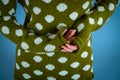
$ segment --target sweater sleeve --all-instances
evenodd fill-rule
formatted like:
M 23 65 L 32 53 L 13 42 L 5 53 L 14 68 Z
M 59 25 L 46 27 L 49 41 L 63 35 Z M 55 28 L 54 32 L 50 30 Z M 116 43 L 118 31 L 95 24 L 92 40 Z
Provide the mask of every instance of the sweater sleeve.
M 81 50 L 83 46 L 86 42 L 88 42 L 89 39 L 91 35 L 91 32 L 95 31 L 101 28 L 103 25 L 109 18 L 113 13 L 114 12 L 116 7 L 118 3 L 118 0 L 96 0 L 96 2 L 94 6 L 92 6 L 94 7 L 90 9 L 90 11 L 83 16 L 77 20 L 73 26 L 74 29 L 77 29 L 76 39 L 74 41 L 78 44 L 79 44 L 78 46 Z
M 47 52 L 52 51 L 56 51 L 60 50 L 59 47 L 60 49 L 60 45 L 67 43 L 66 42 L 64 39 L 63 35 L 62 37 L 62 32 L 64 29 L 64 27 L 59 30 L 56 34 L 42 35 L 36 35 L 28 31 L 24 26 L 17 23 L 16 18 L 14 15 L 16 11 L 15 8 L 16 10 L 16 6 L 17 0 L 0 0 L 0 33 L 1 33 L 6 37 L 16 44 L 16 45 L 20 47 L 26 51 L 39 52 L 37 51 L 41 52 L 40 51 L 42 52 L 47 51 Z

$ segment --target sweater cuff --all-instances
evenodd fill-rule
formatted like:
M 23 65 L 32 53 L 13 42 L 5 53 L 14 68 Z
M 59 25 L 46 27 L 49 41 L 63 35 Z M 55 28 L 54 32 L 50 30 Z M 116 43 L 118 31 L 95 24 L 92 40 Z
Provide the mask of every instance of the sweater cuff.
M 58 32 L 56 35 L 56 39 L 54 39 L 58 41 L 55 41 L 55 43 L 57 47 L 58 48 L 54 51 L 57 52 L 61 52 L 61 46 L 65 44 L 67 44 L 67 42 L 64 38 L 62 34 L 63 30 L 67 28 L 66 27 L 62 27 Z

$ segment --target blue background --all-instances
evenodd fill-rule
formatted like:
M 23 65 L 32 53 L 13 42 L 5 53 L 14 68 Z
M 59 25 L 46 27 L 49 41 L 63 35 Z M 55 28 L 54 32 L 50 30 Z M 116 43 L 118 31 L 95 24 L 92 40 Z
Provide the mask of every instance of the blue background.
M 94 63 L 93 62 L 94 71 L 95 75 L 94 80 L 120 80 L 120 5 L 119 5 L 116 10 L 114 14 L 113 14 L 109 20 L 102 28 L 95 32 L 94 31 L 92 37 L 93 39 L 93 47 Z M 1 34 L 0 35 L 0 80 L 14 80 L 13 77 L 14 68 L 15 58 L 15 53 L 16 45 L 6 38 Z M 17 9 L 17 13 L 16 15 L 19 22 L 20 23 L 22 24 L 24 21 L 25 14 L 23 10 L 22 11 L 22 7 L 18 4 Z

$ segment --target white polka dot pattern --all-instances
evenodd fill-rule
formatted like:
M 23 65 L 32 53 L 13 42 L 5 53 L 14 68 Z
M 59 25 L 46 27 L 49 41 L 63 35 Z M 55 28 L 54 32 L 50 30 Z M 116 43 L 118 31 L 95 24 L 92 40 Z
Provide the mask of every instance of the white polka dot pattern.
M 33 73 L 38 76 L 44 75 L 43 74 L 43 72 L 39 70 L 34 70 Z
M 68 26 L 64 23 L 59 23 L 57 27 L 58 30 L 66 26 Z
M 78 80 L 80 78 L 80 74 L 74 74 L 71 78 L 71 79 L 76 80 Z
M 56 46 L 51 44 L 49 44 L 45 46 L 44 50 L 48 52 L 53 51 L 56 49 Z
M 22 50 L 18 49 L 17 54 L 19 57 L 21 55 L 21 51 Z
M 56 35 L 57 34 L 52 34 L 47 37 L 50 39 L 54 39 Z
M 86 2 L 82 5 L 83 10 L 84 9 L 87 9 L 89 5 L 89 1 L 88 1 Z
M 23 50 L 27 53 L 31 52 L 28 50 L 27 50 Z
M 51 57 L 55 55 L 55 53 L 53 52 L 48 52 L 45 54 L 49 57 Z
M 102 12 L 106 10 L 105 9 L 103 6 L 98 6 L 98 11 Z
M 89 35 L 87 39 L 88 40 L 90 40 L 91 36 L 92 33 L 89 33 Z
M 89 15 L 93 13 L 93 10 L 92 10 L 88 12 L 87 15 Z
M 85 24 L 84 23 L 80 23 L 77 28 L 78 32 L 80 32 L 85 26 Z
M 42 61 L 43 60 L 42 57 L 38 56 L 35 56 L 34 55 L 33 60 L 38 63 Z
M 89 40 L 87 44 L 89 48 L 91 45 L 91 41 Z
M 89 23 L 93 25 L 94 23 L 95 25 L 95 23 L 93 18 L 89 18 Z
M 41 0 L 46 3 L 47 3 L 47 4 L 51 2 L 53 0 Z
M 91 68 L 91 72 L 93 72 L 93 65 Z
M 91 60 L 93 61 L 93 53 L 91 56 Z
M 63 70 L 58 73 L 60 76 L 65 76 L 69 73 L 67 72 L 69 71 Z
M 11 17 L 9 16 L 3 16 L 4 21 L 7 21 L 11 19 Z
M 65 57 L 60 57 L 58 60 L 58 62 L 63 63 L 65 63 L 69 60 Z
M 41 43 L 42 43 L 43 39 L 42 41 L 42 38 L 38 37 L 35 39 L 34 38 L 34 42 L 37 46 L 38 45 Z
M 4 5 L 7 5 L 9 2 L 9 0 L 1 0 Z
M 86 58 L 88 56 L 88 52 L 87 51 L 83 51 L 85 52 L 82 52 L 81 56 L 82 58 Z
M 24 61 L 21 62 L 21 63 L 24 68 L 26 68 L 30 67 L 30 64 L 28 62 Z
M 63 12 L 68 8 L 66 4 L 64 3 L 59 3 L 61 4 L 57 5 L 57 9 L 59 12 Z
M 16 25 L 20 25 L 15 19 L 14 22 Z
M 51 71 L 55 69 L 55 66 L 51 64 L 49 64 L 45 66 L 46 69 Z
M 48 79 L 46 80 L 55 80 L 57 79 L 51 76 L 50 76 L 46 78 Z
M 45 16 L 45 20 L 49 23 L 52 23 L 54 20 L 54 16 L 50 15 L 46 15 L 48 16 Z
M 84 71 L 88 71 L 90 69 L 90 65 L 88 64 L 89 65 L 85 65 L 83 68 Z
M 16 63 L 16 69 L 19 70 L 20 70 L 20 65 L 19 67 L 18 63 Z
M 110 3 L 109 6 L 109 10 L 112 11 L 113 11 L 115 7 L 113 3 Z
M 15 32 L 16 35 L 18 36 L 22 36 L 23 34 L 23 33 L 22 29 L 17 29 Z
M 29 6 L 29 0 L 25 0 L 26 5 Z
M 78 16 L 78 13 L 76 12 L 72 12 L 69 16 L 71 20 L 76 20 Z
M 10 15 L 14 15 L 12 14 L 15 13 L 15 9 L 12 8 L 9 12 Z
M 103 18 L 101 17 L 99 17 L 99 19 L 97 23 L 98 25 L 102 25 L 103 23 Z
M 39 31 L 43 29 L 43 25 L 39 23 L 36 23 L 35 26 L 37 29 L 38 31 L 39 29 Z
M 26 13 L 28 13 L 28 9 L 25 7 L 23 7 Z
M 80 64 L 79 62 L 73 62 L 70 66 L 73 68 L 77 68 Z
M 29 49 L 29 45 L 25 42 L 22 42 L 21 45 L 22 49 L 27 50 L 25 49 Z
M 6 26 L 2 26 L 2 33 L 5 34 L 9 34 L 10 32 L 8 27 Z
M 85 12 L 85 14 L 88 14 L 90 12 L 90 8 L 86 10 L 88 11 Z
M 30 79 L 31 77 L 29 74 L 25 73 L 22 75 L 24 78 L 25 79 Z
M 71 78 L 71 80 L 78 80 L 85 74 L 73 73 L 76 71 L 70 72 L 68 68 L 69 68 L 72 70 L 79 70 L 79 71 L 83 70 L 82 72 L 84 73 L 93 72 L 93 68 L 92 67 L 90 62 L 90 64 L 86 62 L 87 63 L 82 63 L 82 60 L 88 60 L 92 62 L 93 60 L 93 54 L 91 54 L 91 50 L 88 50 L 92 48 L 91 35 L 90 33 L 88 37 L 87 36 L 86 47 L 87 49 L 79 54 L 78 55 L 78 59 L 76 55 L 75 56 L 66 56 L 69 54 L 62 54 L 60 55 L 56 53 L 58 46 L 55 44 L 51 43 L 51 42 L 45 45 L 43 44 L 44 42 L 44 38 L 42 37 L 33 37 L 36 36 L 40 36 L 35 34 L 38 32 L 38 34 L 44 32 L 47 27 L 47 24 L 49 28 L 49 24 L 52 30 L 52 25 L 57 29 L 59 30 L 64 27 L 68 28 L 69 27 L 70 28 L 73 23 L 76 22 L 77 22 L 77 24 L 75 23 L 75 28 L 76 26 L 78 32 L 81 32 L 82 30 L 87 32 L 85 28 L 90 27 L 94 25 L 96 26 L 97 24 L 98 29 L 104 22 L 104 18 L 106 21 L 107 17 L 104 17 L 104 12 L 105 14 L 107 10 L 108 12 L 116 10 L 115 9 L 116 5 L 112 3 L 108 3 L 103 5 L 101 1 L 99 5 L 94 7 L 94 9 L 90 9 L 91 4 L 90 2 L 92 1 L 80 1 L 83 2 L 81 6 L 79 8 L 75 8 L 72 4 L 80 0 L 75 0 L 73 1 L 75 2 L 69 4 L 67 1 L 61 1 L 57 3 L 56 2 L 54 7 L 53 5 L 52 11 L 47 12 L 47 13 L 42 11 L 45 11 L 42 5 L 40 5 L 34 4 L 32 7 L 32 2 L 31 4 L 30 0 L 26 0 L 22 2 L 26 3 L 25 4 L 25 6 L 23 6 L 26 12 L 31 12 L 31 14 L 33 15 L 29 16 L 31 23 L 33 26 L 32 30 L 27 32 L 30 34 L 25 34 L 24 31 L 24 29 L 20 28 L 14 29 L 12 32 L 11 26 L 4 24 L 3 24 L 1 28 L 1 32 L 4 34 L 7 34 L 8 38 L 13 32 L 13 36 L 21 39 L 21 36 L 24 36 L 22 37 L 23 39 L 25 35 L 31 35 L 28 37 L 32 37 L 31 40 L 31 42 L 23 41 L 20 44 L 20 46 L 17 51 L 17 57 L 20 58 L 24 56 L 24 55 L 28 55 L 32 53 L 31 48 L 31 43 L 33 44 L 32 47 L 37 46 L 39 47 L 41 45 L 43 48 L 40 47 L 39 49 L 45 49 L 41 52 L 33 52 L 32 59 L 30 58 L 32 57 L 28 57 L 24 60 L 16 62 L 15 66 L 17 71 L 24 69 L 29 69 L 31 70 L 28 74 L 25 70 L 25 73 L 19 74 L 25 79 L 32 79 L 32 77 L 40 77 L 40 78 L 45 76 L 45 79 L 50 80 L 56 80 L 58 77 L 55 76 L 58 75 L 60 77 L 66 78 L 67 77 Z M 2 10 L 0 10 L 0 15 L 4 22 L 8 22 L 13 19 L 11 16 L 7 16 L 9 15 L 13 15 L 15 13 L 15 9 L 13 6 L 11 9 L 10 7 L 7 13 L 9 14 L 5 16 L 2 16 L 3 14 Z M 48 5 L 50 5 L 54 4 L 53 0 L 42 0 L 39 2 L 43 3 L 46 7 L 46 11 L 48 7 L 49 10 L 50 9 Z M 47 32 L 46 34 L 48 33 L 48 35 L 43 35 L 50 39 L 54 39 L 54 38 L 59 35 L 54 34 L 54 32 Z M 11 3 L 10 0 L 1 0 L 1 4 L 5 5 L 6 6 Z M 78 17 L 79 19 L 81 18 L 82 14 L 83 12 L 85 15 L 86 20 L 77 21 Z M 39 64 L 42 65 L 42 68 L 38 67 L 38 68 L 33 69 L 34 66 L 39 66 Z M 13 23 L 15 23 L 15 25 L 19 25 L 16 20 L 13 20 Z M 30 63 L 28 59 L 29 59 L 36 64 L 32 65 L 32 63 Z M 94 16 L 94 15 L 97 11 L 98 15 L 99 13 L 102 15 Z M 28 10 L 30 5 L 32 9 L 32 12 Z M 39 16 L 41 16 L 42 17 L 40 18 L 44 20 L 39 20 Z M 56 74 L 54 75 L 49 73 L 54 73 L 55 70 Z M 63 68 L 60 68 L 59 64 L 60 66 L 61 64 Z M 34 19 L 38 20 L 39 21 L 34 21 Z M 61 15 L 65 15 L 63 16 L 59 16 L 59 14 Z M 84 10 L 80 12 L 79 10 Z M 46 74 L 47 70 L 48 72 L 46 76 Z M 74 58 L 72 61 L 72 57 Z M 45 69 L 45 73 L 44 71 L 43 69 Z M 84 17 L 84 16 L 82 17 L 83 19 Z M 80 57 L 81 61 L 79 59 Z M 55 13 L 53 12 L 56 11 Z M 53 59 L 54 61 L 51 60 Z M 88 22 L 88 26 L 87 24 Z M 48 63 L 47 61 L 48 59 Z
M 33 7 L 33 11 L 37 16 L 41 11 L 42 10 L 38 7 Z

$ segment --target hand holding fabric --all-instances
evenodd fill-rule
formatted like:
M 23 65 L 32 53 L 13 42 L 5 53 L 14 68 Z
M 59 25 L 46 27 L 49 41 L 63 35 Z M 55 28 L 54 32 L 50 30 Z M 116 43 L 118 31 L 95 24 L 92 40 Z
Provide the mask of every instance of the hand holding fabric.
M 67 41 L 67 44 L 61 46 L 62 50 L 61 48 L 61 52 L 72 52 L 77 50 L 77 45 L 72 44 L 72 41 L 75 37 L 76 30 L 74 29 L 70 29 L 68 32 L 68 29 L 66 29 L 62 32 L 62 36 L 63 35 L 65 40 Z

